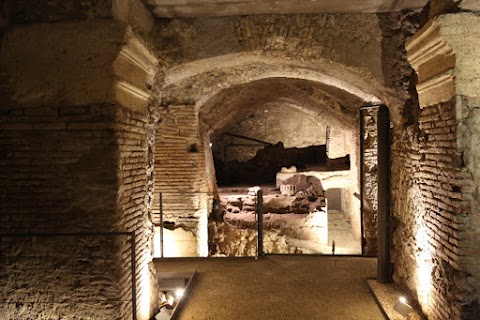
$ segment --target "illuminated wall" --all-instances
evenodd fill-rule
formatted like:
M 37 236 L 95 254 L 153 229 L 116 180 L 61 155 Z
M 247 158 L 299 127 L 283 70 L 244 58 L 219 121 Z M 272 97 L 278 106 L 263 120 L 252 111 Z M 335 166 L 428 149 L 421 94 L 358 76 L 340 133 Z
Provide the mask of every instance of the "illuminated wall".
M 88 21 L 66 21 L 55 23 L 34 23 L 11 26 L 2 39 L 0 62 L 3 84 L 14 84 L 3 98 L 0 124 L 2 133 L 0 195 L 1 233 L 28 234 L 22 238 L 1 237 L 0 277 L 2 282 L 0 319 L 27 319 L 75 318 L 80 314 L 97 319 L 132 319 L 134 311 L 139 319 L 149 319 L 157 306 L 150 240 L 153 236 L 150 218 L 149 179 L 148 145 L 149 125 L 147 108 L 150 96 L 150 81 L 156 71 L 157 58 L 144 46 L 138 35 L 128 25 L 111 20 L 92 19 Z M 27 236 L 32 233 L 49 234 L 49 236 Z M 70 233 L 64 237 L 58 233 Z
M 163 221 L 167 226 L 164 231 L 164 256 L 208 256 L 208 215 L 210 211 L 212 195 L 210 179 L 207 179 L 207 160 L 205 148 L 205 135 L 201 135 L 197 109 L 193 105 L 177 106 L 162 107 L 160 119 L 156 128 L 155 165 L 155 190 L 153 211 L 155 224 L 160 225 L 160 192 L 162 196 Z M 159 227 L 157 229 L 155 246 L 160 244 Z M 155 248 L 156 255 L 160 253 L 160 248 Z
M 478 64 L 479 50 L 477 43 L 480 38 L 479 17 L 471 14 L 461 13 L 441 16 L 433 20 L 417 33 L 407 46 L 408 58 L 418 75 L 417 92 L 420 106 L 404 116 L 415 119 L 408 125 L 396 129 L 394 137 L 392 178 L 394 223 L 396 227 L 394 235 L 394 251 L 393 260 L 395 267 L 394 280 L 408 288 L 416 295 L 424 312 L 432 319 L 474 319 L 478 318 L 479 281 L 478 250 L 472 250 L 480 235 L 478 229 L 477 195 L 473 193 L 479 180 L 478 138 L 478 114 L 474 110 L 477 104 L 480 85 Z

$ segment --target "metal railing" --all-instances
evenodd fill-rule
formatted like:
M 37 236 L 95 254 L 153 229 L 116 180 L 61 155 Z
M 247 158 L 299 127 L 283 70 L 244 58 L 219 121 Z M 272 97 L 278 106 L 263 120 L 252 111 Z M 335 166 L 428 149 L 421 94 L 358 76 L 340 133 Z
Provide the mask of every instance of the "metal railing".
M 156 229 L 155 232 L 157 236 L 154 245 L 159 247 L 155 251 L 155 256 L 160 258 L 171 257 L 193 257 L 198 256 L 196 251 L 197 246 L 198 234 L 194 234 L 197 230 L 198 224 L 194 219 L 198 210 L 205 210 L 205 218 L 209 213 L 207 211 L 213 198 L 213 192 L 191 191 L 179 191 L 177 192 L 160 192 L 155 195 L 153 209 L 153 223 Z M 207 229 L 208 221 L 205 220 L 205 232 Z
M 354 243 L 352 246 L 348 237 L 339 236 L 339 231 L 334 231 L 331 236 L 328 220 L 333 213 L 328 214 L 327 205 L 328 199 L 324 198 L 316 210 L 300 215 L 295 212 L 279 214 L 265 212 L 264 200 L 271 200 L 271 194 L 267 191 L 265 196 L 262 189 L 258 187 L 247 188 L 241 187 L 232 189 L 221 193 L 221 198 L 230 198 L 229 204 L 234 211 L 218 207 L 210 213 L 207 209 L 214 208 L 213 198 L 213 194 L 206 192 L 164 192 L 156 194 L 156 207 L 153 215 L 155 228 L 155 257 L 160 258 L 183 257 L 198 257 L 201 249 L 208 246 L 208 256 L 227 256 L 260 257 L 266 254 L 294 254 L 315 255 L 319 254 L 348 255 L 361 253 Z M 203 243 L 206 237 L 208 244 Z M 331 219 L 339 219 L 337 215 Z M 207 222 L 208 213 L 210 217 Z M 237 211 L 240 215 L 236 216 Z
M 179 229 L 189 230 L 197 228 L 194 223 L 189 228 L 188 224 L 194 221 L 190 222 L 188 217 L 193 215 L 198 209 L 199 202 L 205 201 L 213 201 L 213 192 L 188 192 L 180 191 L 178 192 L 163 192 L 157 193 L 154 202 L 153 222 L 156 228 L 155 232 L 158 236 L 154 243 L 160 247 L 156 250 L 156 257 L 164 258 L 167 257 L 193 257 L 198 255 L 193 250 L 197 245 L 197 240 L 194 236 L 192 239 L 184 239 L 178 238 Z M 263 212 L 263 198 L 261 190 L 256 190 L 254 194 L 248 194 L 249 197 L 254 197 L 254 201 L 255 225 L 252 231 L 256 232 L 256 257 L 263 256 L 263 216 L 258 215 L 258 212 Z M 190 207 L 182 212 L 181 206 L 188 202 Z M 175 229 L 178 237 L 172 240 L 172 233 Z M 202 206 L 209 206 L 206 202 Z M 212 234 L 208 234 L 209 241 Z M 210 214 L 210 212 L 205 212 L 205 214 Z M 176 220 L 176 224 L 171 222 Z

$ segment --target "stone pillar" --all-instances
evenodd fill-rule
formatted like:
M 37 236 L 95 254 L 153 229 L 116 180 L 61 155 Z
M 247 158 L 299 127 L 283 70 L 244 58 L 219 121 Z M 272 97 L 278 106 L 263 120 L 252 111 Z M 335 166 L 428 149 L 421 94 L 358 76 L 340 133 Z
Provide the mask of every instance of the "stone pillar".
M 208 187 L 205 145 L 204 135 L 201 134 L 198 112 L 194 105 L 180 105 L 178 106 L 169 106 L 163 113 L 162 119 L 157 125 L 156 132 L 155 165 L 156 180 L 155 185 L 156 198 L 161 191 L 163 196 L 164 246 L 165 257 L 200 256 L 208 256 L 208 237 L 207 222 L 212 194 Z M 154 213 L 159 213 L 158 199 L 154 209 Z M 159 217 L 155 214 L 155 221 L 159 222 Z
M 94 20 L 13 26 L 4 34 L 0 56 L 2 103 L 0 107 L 0 233 L 10 235 L 1 237 L 1 299 L 0 319 L 86 317 L 98 319 L 131 319 L 134 311 L 139 319 L 150 319 L 156 307 L 155 282 L 151 261 L 151 244 L 152 232 L 148 191 L 148 142 L 147 134 L 149 125 L 147 112 L 150 96 L 149 83 L 156 71 L 157 59 L 130 27 L 114 21 Z M 130 232 L 135 232 L 133 254 Z
M 480 17 L 465 12 L 437 17 L 420 30 L 407 45 L 408 58 L 418 76 L 417 88 L 420 104 L 420 115 L 418 119 L 418 131 L 404 131 L 402 145 L 397 147 L 397 158 L 393 165 L 395 174 L 394 213 L 398 227 L 394 236 L 395 253 L 393 258 L 395 265 L 395 280 L 408 287 L 416 294 L 424 312 L 432 319 L 476 319 L 479 313 L 480 283 L 479 251 L 478 246 L 480 218 L 478 210 L 479 195 L 475 191 L 480 182 L 480 176 L 478 152 L 480 145 L 479 114 L 480 78 Z
M 363 193 L 363 217 L 364 239 L 364 254 L 373 256 L 377 254 L 378 231 L 378 176 L 377 159 L 378 147 L 377 124 L 377 119 L 378 109 L 367 109 L 362 111 L 364 126 L 363 136 L 361 137 L 363 145 L 363 185 L 361 186 Z

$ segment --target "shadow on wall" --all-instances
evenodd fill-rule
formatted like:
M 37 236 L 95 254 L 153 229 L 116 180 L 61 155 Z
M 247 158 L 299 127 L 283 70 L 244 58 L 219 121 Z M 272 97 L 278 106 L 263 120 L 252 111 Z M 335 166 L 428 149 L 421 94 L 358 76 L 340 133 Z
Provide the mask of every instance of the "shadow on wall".
M 275 145 L 266 147 L 260 150 L 256 153 L 255 157 L 245 162 L 241 162 L 237 160 L 231 161 L 223 161 L 214 155 L 215 166 L 218 185 L 255 184 L 273 184 L 276 180 L 276 174 L 281 171 L 282 167 L 289 167 L 294 166 L 299 170 L 304 170 L 308 167 L 314 167 L 317 171 L 340 170 L 348 170 L 350 167 L 349 156 L 337 159 L 328 159 L 326 153 L 326 146 L 324 145 L 301 148 L 285 148 L 281 142 Z

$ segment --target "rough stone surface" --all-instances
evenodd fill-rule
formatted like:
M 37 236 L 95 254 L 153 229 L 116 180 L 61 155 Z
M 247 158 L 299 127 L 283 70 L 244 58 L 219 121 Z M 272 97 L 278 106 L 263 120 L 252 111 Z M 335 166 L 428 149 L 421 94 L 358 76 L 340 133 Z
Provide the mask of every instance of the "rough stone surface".
M 56 24 L 38 24 L 30 26 L 16 26 L 8 30 L 2 40 L 2 49 L 0 59 L 0 67 L 2 71 L 2 91 L 10 103 L 1 107 L 7 107 L 11 105 L 31 107 L 37 106 L 76 105 L 85 105 L 110 101 L 110 95 L 114 79 L 112 64 L 121 48 L 125 27 L 112 21 L 95 20 L 82 22 L 63 22 Z
M 73 315 L 83 309 L 88 314 L 103 319 L 114 317 L 119 313 L 121 318 L 129 319 L 132 313 L 131 294 L 132 278 L 130 266 L 135 257 L 139 270 L 148 262 L 149 252 L 146 197 L 146 143 L 144 131 L 144 120 L 114 105 L 102 105 L 79 107 L 56 107 L 12 109 L 2 115 L 2 150 L 1 171 L 2 178 L 1 201 L 2 233 L 68 233 L 137 231 L 136 244 L 137 256 L 132 258 L 129 236 L 104 235 L 92 236 L 78 235 L 66 237 L 59 236 L 45 237 L 23 237 L 14 242 L 12 237 L 2 237 L 2 260 L 11 262 L 2 274 L 5 284 L 2 294 L 2 300 L 14 304 L 3 310 L 2 318 L 13 319 L 24 317 L 43 318 L 53 316 Z M 100 306 L 105 300 L 105 291 L 110 296 L 104 308 L 89 309 L 87 302 Z M 137 287 L 140 292 L 144 292 L 146 283 L 138 282 Z M 22 275 L 23 279 L 13 278 L 15 274 Z M 121 175 L 117 175 L 117 168 L 121 170 Z M 31 299 L 38 303 L 30 305 Z M 36 267 L 44 272 L 35 272 Z M 21 307 L 14 307 L 17 301 Z M 26 288 L 22 283 L 30 283 Z
M 157 28 L 159 52 L 175 66 L 167 71 L 164 92 L 164 104 L 195 103 L 206 108 L 201 114 L 201 118 L 214 132 L 237 118 L 238 113 L 251 113 L 254 105 L 266 104 L 261 93 L 265 90 L 275 92 L 298 105 L 316 112 L 325 112 L 329 109 L 338 109 L 330 119 L 339 118 L 341 123 L 353 125 L 357 110 L 351 107 L 367 102 L 373 103 L 383 101 L 398 106 L 394 93 L 383 87 L 384 78 L 382 62 L 382 31 L 377 15 L 345 14 L 341 15 L 257 16 L 237 18 L 179 19 L 169 20 Z M 281 86 L 289 85 L 286 89 L 274 90 L 280 80 L 268 78 L 284 78 L 309 80 L 284 83 L 289 79 L 281 80 Z M 216 119 L 212 119 L 207 115 L 215 108 Z M 248 82 L 264 80 L 248 86 Z M 252 85 L 262 85 L 262 91 Z M 199 59 L 202 63 L 190 63 Z M 251 102 L 251 98 L 259 100 Z
M 227 132 L 262 141 L 273 145 L 282 142 L 285 148 L 303 148 L 314 145 L 323 145 L 326 141 L 326 123 L 325 119 L 317 119 L 314 115 L 305 110 L 293 108 L 283 105 L 279 105 L 274 107 L 259 108 L 249 117 L 240 121 L 236 124 L 230 125 Z M 224 135 L 214 140 L 213 151 L 216 153 L 224 153 L 226 157 L 221 158 L 224 162 L 233 160 L 246 161 L 254 157 L 258 151 L 266 145 L 255 141 Z M 278 119 L 282 119 L 282 126 L 278 125 Z
M 328 0 L 310 1 L 302 1 L 284 0 L 280 1 L 268 0 L 261 1 L 255 0 L 237 2 L 229 0 L 217 1 L 210 0 L 198 1 L 190 0 L 179 3 L 174 0 L 167 1 L 163 0 L 148 0 L 148 2 L 154 9 L 155 14 L 161 17 L 175 17 L 216 16 L 266 14 L 276 13 L 277 14 L 295 14 L 302 13 L 306 14 L 317 13 L 369 12 L 387 12 L 398 11 L 408 9 L 421 9 L 427 2 L 427 0 L 407 0 L 399 2 L 391 0 L 339 0 L 334 3 Z
M 472 151 L 477 137 L 477 116 L 474 111 L 478 98 L 472 89 L 479 84 L 472 76 L 468 67 L 478 59 L 476 51 L 465 38 L 459 37 L 468 25 L 472 27 L 479 18 L 471 14 L 443 15 L 430 22 L 415 37 L 408 46 L 409 58 L 416 69 L 419 80 L 417 87 L 420 97 L 420 109 L 411 111 L 410 118 L 415 120 L 407 123 L 403 131 L 397 131 L 394 140 L 393 181 L 393 202 L 395 224 L 394 245 L 395 280 L 415 293 L 424 312 L 432 319 L 474 319 L 478 317 L 478 264 L 473 262 L 478 260 L 478 250 L 474 249 L 472 243 L 478 239 L 477 216 L 477 199 L 476 190 L 478 170 Z M 435 43 L 438 50 L 430 53 L 428 48 Z M 478 28 L 474 27 L 471 36 L 478 37 Z M 463 92 L 469 92 L 470 97 L 462 96 Z M 438 90 L 441 88 L 453 88 L 453 90 Z M 466 45 L 461 45 L 462 39 Z
M 364 248 L 366 254 L 371 255 L 376 255 L 378 234 L 377 235 L 378 221 L 378 181 L 377 162 L 378 147 L 377 143 L 378 139 L 377 134 L 377 109 L 363 110 L 364 131 L 362 135 L 363 143 L 363 193 L 363 210 Z
M 85 314 L 98 319 L 130 319 L 135 311 L 139 319 L 149 319 L 157 304 L 151 259 L 151 241 L 153 237 L 150 218 L 151 197 L 148 155 L 149 126 L 145 104 L 143 110 L 121 103 L 135 100 L 127 95 L 140 94 L 144 104 L 149 75 L 142 67 L 151 62 L 151 57 L 131 28 L 113 21 L 92 20 L 49 24 L 35 24 L 13 27 L 3 36 L 0 63 L 2 74 L 2 101 L 0 127 L 1 136 L 0 159 L 1 184 L 0 193 L 2 228 L 1 233 L 108 233 L 103 235 L 50 236 L 26 237 L 20 248 L 15 248 L 10 237 L 2 238 L 2 261 L 9 261 L 10 270 L 4 269 L 5 288 L 2 292 L 2 301 L 8 301 L 9 308 L 2 309 L 2 319 L 31 318 L 74 317 L 84 309 Z M 138 85 L 142 89 L 124 91 L 122 100 L 111 93 L 120 80 L 131 89 Z M 115 235 L 111 232 L 135 232 L 135 237 Z M 48 260 L 44 266 L 37 260 L 41 256 Z M 135 256 L 132 256 L 131 239 L 135 244 Z M 50 268 L 52 276 L 44 277 Z M 134 299 L 138 307 L 132 311 Z M 124 75 L 130 67 L 130 77 Z M 57 249 L 62 242 L 65 249 Z M 41 272 L 31 272 L 38 267 Z M 68 281 L 59 281 L 64 276 Z
M 158 48 L 162 55 L 176 64 L 223 55 L 241 52 L 261 52 L 273 57 L 279 57 L 286 56 L 292 59 L 313 60 L 322 58 L 356 68 L 364 68 L 380 81 L 383 81 L 381 61 L 382 33 L 377 16 L 373 14 L 331 14 L 329 15 L 295 15 L 289 16 L 279 15 L 252 16 L 233 18 L 174 19 L 164 24 L 158 25 L 155 31 L 158 37 Z

